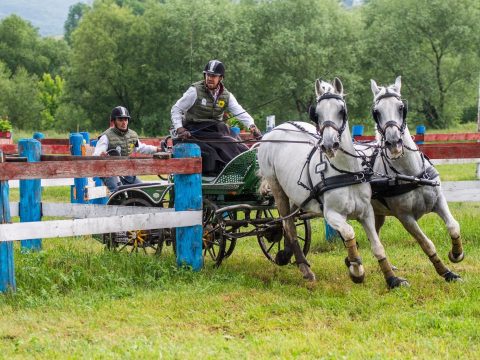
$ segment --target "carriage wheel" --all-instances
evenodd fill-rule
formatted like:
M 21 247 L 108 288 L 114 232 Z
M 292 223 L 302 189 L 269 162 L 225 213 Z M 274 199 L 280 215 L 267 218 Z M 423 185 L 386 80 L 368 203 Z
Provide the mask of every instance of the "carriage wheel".
M 229 226 L 222 224 L 226 220 L 237 220 L 237 212 L 231 211 L 227 211 L 221 214 L 217 214 L 217 218 L 219 222 L 223 227 L 223 231 L 225 243 L 225 251 L 224 258 L 228 258 L 233 252 L 235 248 L 237 240 L 235 237 L 230 237 L 226 234 L 233 234 L 239 232 L 239 227 Z
M 126 251 L 131 253 L 135 252 L 137 253 L 141 251 L 146 254 L 151 254 L 160 255 L 162 250 L 164 239 L 164 229 L 153 229 L 151 230 L 134 230 L 103 234 L 103 240 L 107 249 L 117 251 Z M 130 198 L 122 201 L 119 205 L 128 206 L 151 207 L 152 203 L 140 198 Z
M 203 210 L 203 222 L 202 220 L 203 228 L 202 240 L 203 246 L 203 255 L 205 259 L 207 252 L 218 267 L 225 256 L 225 252 L 226 242 L 224 234 L 224 229 L 221 221 L 214 211 L 218 208 L 213 203 L 208 200 L 204 199 Z
M 277 255 L 285 250 L 285 240 L 283 227 L 281 222 L 278 222 L 267 227 L 261 234 L 257 235 L 258 242 L 262 251 L 267 258 L 274 263 L 278 264 Z M 296 219 L 295 224 L 297 232 L 297 238 L 303 252 L 306 256 L 310 249 L 311 239 L 311 225 L 309 219 Z M 269 208 L 264 210 L 257 210 L 256 219 L 269 218 L 273 221 L 275 218 Z

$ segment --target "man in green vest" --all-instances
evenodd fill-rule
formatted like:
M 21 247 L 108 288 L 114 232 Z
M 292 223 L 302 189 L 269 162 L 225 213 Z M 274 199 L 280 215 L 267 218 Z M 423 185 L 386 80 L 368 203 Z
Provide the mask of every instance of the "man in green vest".
M 246 126 L 256 138 L 260 138 L 261 134 L 255 124 L 253 119 L 248 113 L 237 101 L 233 94 L 225 88 L 222 81 L 225 74 L 224 64 L 218 60 L 210 60 L 203 70 L 204 80 L 193 83 L 171 109 L 172 124 L 177 136 L 176 142 L 180 141 L 194 142 L 201 148 L 202 158 L 202 174 L 206 176 L 217 176 L 228 162 L 236 156 L 249 148 L 245 145 L 238 142 L 238 138 L 231 132 L 229 127 L 224 122 L 224 115 L 226 111 L 232 114 Z
M 137 133 L 129 128 L 130 115 L 127 109 L 122 106 L 117 106 L 112 111 L 110 117 L 110 123 L 111 127 L 102 133 L 98 140 L 93 153 L 94 156 L 128 156 L 135 152 L 150 154 L 160 151 L 158 147 L 141 143 Z M 141 183 L 141 180 L 134 176 L 113 176 L 111 177 L 101 178 L 111 192 L 116 191 L 120 185 Z

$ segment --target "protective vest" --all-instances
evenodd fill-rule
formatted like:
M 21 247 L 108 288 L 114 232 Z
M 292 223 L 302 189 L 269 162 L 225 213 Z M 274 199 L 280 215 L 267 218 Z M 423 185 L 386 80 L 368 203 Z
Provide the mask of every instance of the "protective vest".
M 136 132 L 129 129 L 125 132 L 123 132 L 114 127 L 113 127 L 106 130 L 102 135 L 106 135 L 109 143 L 107 151 L 121 147 L 121 156 L 127 156 L 133 153 L 135 147 L 138 147 L 138 136 Z
M 191 85 L 195 87 L 197 93 L 197 97 L 194 104 L 187 112 L 185 117 L 186 123 L 190 122 L 215 121 L 222 121 L 225 109 L 227 110 L 230 94 L 226 88 L 221 85 L 220 93 L 216 102 L 206 86 L 204 81 L 200 81 Z

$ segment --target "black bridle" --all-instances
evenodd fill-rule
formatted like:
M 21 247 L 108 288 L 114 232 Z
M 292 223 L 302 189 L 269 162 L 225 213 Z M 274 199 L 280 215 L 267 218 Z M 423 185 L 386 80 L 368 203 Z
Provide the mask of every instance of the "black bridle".
M 348 118 L 347 109 L 345 101 L 342 96 L 335 94 L 327 92 L 318 98 L 315 105 L 311 105 L 309 109 L 309 116 L 312 121 L 316 124 L 317 130 L 320 136 L 323 137 L 323 133 L 326 127 L 330 127 L 337 131 L 340 137 L 345 129 L 347 122 Z M 319 123 L 319 118 L 317 113 L 316 108 L 321 101 L 328 99 L 333 99 L 331 98 L 339 100 L 343 103 L 343 107 L 342 112 L 343 112 L 342 123 L 341 127 L 339 128 L 334 121 L 329 120 L 323 121 L 321 125 Z
M 403 137 L 405 130 L 407 124 L 406 119 L 408 108 L 406 100 L 401 99 L 401 97 L 395 93 L 390 92 L 386 88 L 386 93 L 377 98 L 374 102 L 372 106 L 372 115 L 377 126 L 377 130 L 381 135 L 384 140 L 385 138 L 385 132 L 388 127 L 397 127 Z M 386 121 L 384 128 L 380 124 L 379 113 L 376 108 L 381 100 L 389 97 L 393 97 L 402 102 L 402 122 L 400 127 L 397 122 L 393 120 Z

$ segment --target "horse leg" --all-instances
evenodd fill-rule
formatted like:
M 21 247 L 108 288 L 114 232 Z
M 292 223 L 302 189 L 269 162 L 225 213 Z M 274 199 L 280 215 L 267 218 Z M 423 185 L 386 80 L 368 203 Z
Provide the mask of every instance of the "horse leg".
M 445 266 L 436 253 L 436 249 L 433 243 L 423 232 L 414 218 L 410 215 L 403 216 L 397 217 L 407 231 L 414 237 L 430 260 L 433 264 L 437 273 L 441 276 L 444 277 L 447 282 L 461 280 L 461 277 L 451 271 Z
M 284 220 L 283 224 L 285 232 L 285 238 L 289 246 L 288 247 L 292 249 L 295 256 L 296 262 L 304 278 L 310 281 L 316 281 L 315 274 L 310 270 L 310 266 L 306 259 L 297 239 L 296 229 L 293 217 Z M 290 214 L 290 205 L 288 197 L 276 179 L 269 178 L 268 180 L 275 200 L 275 203 L 279 212 L 280 216 L 284 217 Z
M 382 226 L 384 225 L 386 218 L 386 216 L 384 215 L 374 215 L 375 219 L 375 229 L 378 236 L 380 235 L 380 231 Z M 395 271 L 399 269 L 394 265 L 390 263 L 391 267 L 394 271 Z
M 344 215 L 331 211 L 326 210 L 325 214 L 325 218 L 330 226 L 340 233 L 341 236 L 347 249 L 347 256 L 345 260 L 345 263 L 349 270 L 349 276 L 354 283 L 361 283 L 364 281 L 365 273 L 362 260 L 359 254 L 354 231 L 352 226 L 348 224 Z
M 386 216 L 382 215 L 375 215 L 375 229 L 378 235 L 380 234 L 380 230 L 382 226 L 383 226 L 385 222 Z
M 448 253 L 448 257 L 452 262 L 456 263 L 460 262 L 464 259 L 464 255 L 461 237 L 460 234 L 460 227 L 457 221 L 453 217 L 450 211 L 446 199 L 442 194 L 439 199 L 436 205 L 434 210 L 442 219 L 445 223 L 450 236 L 452 241 L 452 250 Z
M 383 246 L 379 238 L 378 233 L 379 228 L 377 228 L 378 222 L 373 220 L 374 219 L 373 208 L 368 211 L 367 217 L 358 220 L 362 225 L 370 242 L 372 252 L 377 260 L 389 288 L 392 289 L 396 287 L 403 286 L 409 286 L 408 280 L 395 276 L 393 267 L 388 260 Z M 382 217 L 382 225 L 385 220 L 385 216 Z M 375 220 L 377 218 L 375 215 Z

